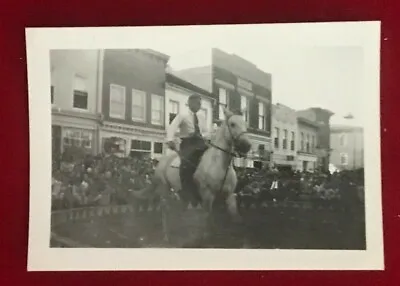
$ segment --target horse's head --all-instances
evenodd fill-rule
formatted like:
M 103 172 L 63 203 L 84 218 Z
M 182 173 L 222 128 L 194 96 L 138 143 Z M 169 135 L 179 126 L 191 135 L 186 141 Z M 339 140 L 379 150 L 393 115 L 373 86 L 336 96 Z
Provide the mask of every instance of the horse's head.
M 224 128 L 224 134 L 225 140 L 233 146 L 235 151 L 239 153 L 242 156 L 249 152 L 251 148 L 251 143 L 248 137 L 247 126 L 245 121 L 241 113 L 237 112 L 238 113 L 234 113 L 226 108 L 224 109 L 225 119 L 224 124 L 222 124 L 222 128 Z

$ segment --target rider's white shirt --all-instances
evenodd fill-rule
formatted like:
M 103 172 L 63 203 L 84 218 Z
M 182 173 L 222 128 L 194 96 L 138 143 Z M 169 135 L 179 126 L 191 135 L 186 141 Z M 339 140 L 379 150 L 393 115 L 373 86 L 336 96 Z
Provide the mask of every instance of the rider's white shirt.
M 190 111 L 186 114 L 178 114 L 171 123 L 167 130 L 167 141 L 174 141 L 175 135 L 179 129 L 179 137 L 184 138 L 189 137 L 189 135 L 195 132 L 194 121 L 194 113 Z M 201 113 L 197 112 L 198 123 L 201 135 L 205 138 L 209 138 L 210 136 L 205 117 Z

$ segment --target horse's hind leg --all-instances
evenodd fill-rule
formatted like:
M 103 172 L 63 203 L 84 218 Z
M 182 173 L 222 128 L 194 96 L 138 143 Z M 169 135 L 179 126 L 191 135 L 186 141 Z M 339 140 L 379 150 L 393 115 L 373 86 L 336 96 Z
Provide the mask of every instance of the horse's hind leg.
M 157 188 L 157 193 L 159 194 L 160 200 L 159 205 L 160 203 L 160 210 L 161 216 L 162 228 L 163 238 L 164 242 L 170 242 L 169 229 L 168 216 L 169 218 L 169 205 L 168 198 L 167 189 L 164 185 L 159 185 Z

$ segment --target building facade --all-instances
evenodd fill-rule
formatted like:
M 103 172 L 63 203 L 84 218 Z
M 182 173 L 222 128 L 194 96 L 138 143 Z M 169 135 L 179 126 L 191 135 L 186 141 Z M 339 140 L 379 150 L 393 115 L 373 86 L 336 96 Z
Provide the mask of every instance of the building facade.
M 50 53 L 50 69 L 51 85 L 50 90 L 52 111 L 52 154 L 56 157 L 60 155 L 70 147 L 78 147 L 83 149 L 90 153 L 97 153 L 99 149 L 97 138 L 100 115 L 98 107 L 99 91 L 99 87 L 98 83 L 101 72 L 101 66 L 103 55 L 101 51 L 97 50 L 52 50 Z
M 298 142 L 296 141 L 298 137 L 298 128 L 296 111 L 284 105 L 278 103 L 278 104 L 272 106 L 272 137 L 273 147 L 272 161 L 275 166 L 279 169 L 297 169 L 297 152 Z
M 318 108 L 308 108 L 310 109 L 302 110 L 297 112 L 297 116 L 307 119 L 317 124 L 318 126 L 318 131 L 316 151 L 318 159 L 317 164 L 318 169 L 327 172 L 329 171 L 329 166 L 331 149 L 330 142 L 330 118 L 334 113 L 326 109 Z
M 297 142 L 298 146 L 297 155 L 297 163 L 296 170 L 301 171 L 314 172 L 318 166 L 318 156 L 317 149 L 318 143 L 319 125 L 315 122 L 303 117 L 298 117 L 297 120 L 298 131 L 297 132 Z
M 166 127 L 170 124 L 177 114 L 180 113 L 186 114 L 189 110 L 188 105 L 188 100 L 189 96 L 193 94 L 197 94 L 201 96 L 202 100 L 202 106 L 199 112 L 203 113 L 203 114 L 206 119 L 208 130 L 212 133 L 214 129 L 213 116 L 213 107 L 215 103 L 215 99 L 211 93 L 186 81 L 175 75 L 171 73 L 167 73 L 167 80 L 165 93 L 166 107 L 165 117 Z M 176 134 L 176 138 L 179 138 L 179 134 Z
M 165 129 L 166 123 L 165 110 L 166 100 L 165 102 L 166 65 L 170 57 L 152 50 L 135 49 L 131 50 L 105 50 L 102 69 L 103 73 L 100 84 L 102 88 L 101 97 L 101 108 L 103 116 L 100 128 L 99 141 L 102 147 L 108 138 L 118 138 L 122 144 L 120 144 L 121 152 L 127 156 L 139 157 L 147 156 L 156 157 L 164 154 Z
M 330 138 L 332 151 L 330 158 L 330 163 L 334 165 L 337 169 L 342 170 L 358 169 L 364 167 L 364 139 L 363 128 L 359 127 L 345 126 L 332 126 Z
M 223 109 L 227 107 L 233 111 L 243 111 L 243 116 L 248 125 L 249 137 L 252 142 L 252 150 L 250 151 L 247 159 L 240 160 L 236 160 L 235 164 L 242 167 L 261 167 L 265 162 L 269 162 L 272 149 L 271 142 L 271 75 L 260 70 L 252 63 L 236 55 L 226 53 L 218 49 L 212 49 L 210 57 L 210 65 L 179 71 L 178 75 L 190 82 L 203 88 L 216 96 L 216 105 L 213 111 L 213 115 L 215 122 L 219 122 L 224 119 Z

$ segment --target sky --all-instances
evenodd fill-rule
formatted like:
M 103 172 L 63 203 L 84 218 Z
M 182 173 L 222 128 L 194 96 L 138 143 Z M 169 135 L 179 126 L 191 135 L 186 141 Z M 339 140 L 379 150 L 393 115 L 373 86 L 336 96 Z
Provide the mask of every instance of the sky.
M 198 26 L 174 28 L 155 33 L 151 39 L 147 36 L 141 39 L 141 44 L 170 56 L 169 65 L 174 71 L 193 67 L 209 65 L 211 60 L 211 48 L 218 48 L 226 52 L 235 54 L 253 63 L 260 69 L 272 74 L 272 102 L 277 103 L 282 103 L 294 109 L 304 109 L 310 107 L 318 107 L 327 108 L 336 114 L 331 119 L 331 124 L 342 124 L 364 126 L 366 113 L 362 103 L 363 95 L 364 66 L 363 61 L 363 47 L 357 44 L 358 36 L 363 36 L 362 32 L 353 27 L 340 25 L 331 25 L 327 26 L 299 24 L 295 26 L 287 25 L 243 25 L 221 26 Z M 344 119 L 350 112 L 355 118 L 351 120 Z
M 262 70 L 272 74 L 272 99 L 274 103 L 282 103 L 294 109 L 304 109 L 310 107 L 320 107 L 329 109 L 335 113 L 331 120 L 333 124 L 363 125 L 362 90 L 361 91 L 363 70 L 362 49 L 353 47 L 352 48 L 334 47 L 312 48 L 279 47 L 279 49 L 269 48 L 262 49 L 253 47 L 245 48 L 226 47 L 216 46 L 227 52 L 236 54 L 254 63 Z M 172 69 L 177 70 L 198 66 L 207 65 L 209 61 L 211 47 L 203 50 L 192 49 L 188 51 L 171 50 L 167 53 L 171 56 L 170 65 Z M 353 120 L 343 119 L 349 112 L 354 116 Z

